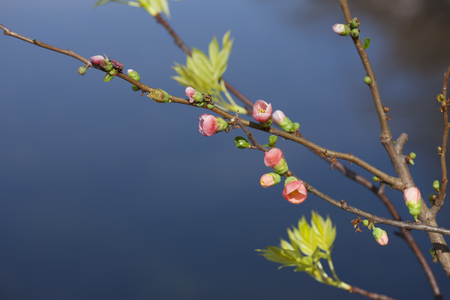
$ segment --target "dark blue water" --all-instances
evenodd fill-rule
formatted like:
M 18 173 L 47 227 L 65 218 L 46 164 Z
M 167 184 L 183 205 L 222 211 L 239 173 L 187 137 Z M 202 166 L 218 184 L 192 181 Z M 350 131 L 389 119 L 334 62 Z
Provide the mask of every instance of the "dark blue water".
M 207 138 L 198 133 L 198 116 L 205 112 L 180 105 L 156 103 L 131 91 L 130 85 L 117 78 L 105 84 L 99 71 L 89 70 L 83 78 L 76 73 L 80 62 L 3 35 L 0 39 L 2 63 L 0 75 L 0 299 L 282 299 L 346 299 L 358 297 L 317 282 L 305 274 L 283 269 L 257 255 L 254 249 L 278 244 L 280 237 L 287 238 L 286 230 L 304 214 L 308 220 L 312 210 L 331 217 L 338 230 L 333 256 L 338 276 L 348 284 L 401 299 L 422 299 L 431 297 L 430 289 L 420 268 L 406 244 L 393 233 L 398 229 L 382 225 L 390 237 L 389 246 L 381 247 L 374 241 L 371 232 L 355 233 L 350 221 L 357 217 L 338 209 L 311 195 L 300 206 L 292 205 L 281 197 L 282 186 L 264 189 L 259 186 L 260 176 L 270 170 L 264 165 L 262 152 L 235 149 L 233 138 L 244 133 L 236 131 Z M 354 154 L 390 174 L 394 172 L 379 140 L 379 126 L 368 88 L 363 83 L 364 71 L 350 38 L 337 37 L 331 30 L 332 24 L 344 21 L 337 1 L 258 1 L 254 0 L 204 1 L 185 0 L 181 2 L 170 1 L 171 15 L 170 23 L 189 45 L 205 50 L 214 35 L 220 38 L 230 28 L 235 41 L 225 77 L 252 100 L 264 99 L 300 123 L 303 136 L 325 147 Z M 142 10 L 113 3 L 91 10 L 95 1 L 23 1 L 2 1 L 0 12 L 0 23 L 19 33 L 88 57 L 105 53 L 139 72 L 143 83 L 184 98 L 184 89 L 171 79 L 173 62 L 185 63 L 185 57 L 162 27 Z M 391 108 L 391 124 L 394 137 L 405 131 L 410 135 L 404 152 L 415 151 L 418 157 L 411 173 L 425 197 L 432 192 L 431 182 L 441 176 L 436 148 L 441 142 L 441 117 L 435 97 L 441 90 L 443 74 L 450 60 L 450 55 L 440 54 L 432 47 L 418 47 L 424 35 L 412 30 L 417 24 L 356 3 L 353 12 L 362 22 L 362 37 L 371 37 L 372 43 L 368 51 L 377 75 L 384 104 Z M 376 197 L 357 184 L 345 178 L 308 150 L 291 142 L 280 140 L 278 144 L 295 174 L 331 197 L 388 218 L 388 213 Z M 405 219 L 411 220 L 399 191 L 386 191 Z M 432 264 L 445 297 L 450 294 L 448 280 L 439 264 Z M 431 246 L 425 232 L 414 232 L 414 236 L 431 263 L 428 251 Z M 438 218 L 440 226 L 450 227 L 446 205 Z M 434 26 L 433 34 L 438 37 L 445 33 L 445 26 Z M 267 134 L 254 132 L 260 143 L 267 143 Z M 350 166 L 364 176 L 372 177 L 356 166 Z

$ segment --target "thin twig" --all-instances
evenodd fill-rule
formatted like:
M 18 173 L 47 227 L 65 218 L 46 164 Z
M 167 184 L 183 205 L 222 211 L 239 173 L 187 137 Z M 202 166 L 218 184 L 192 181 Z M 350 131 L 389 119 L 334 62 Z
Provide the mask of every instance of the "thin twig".
M 447 100 L 447 90 L 448 82 L 450 74 L 450 64 L 444 76 L 443 87 L 443 93 L 442 91 L 443 99 L 442 105 L 443 121 L 443 135 L 441 149 L 440 154 L 439 152 L 441 165 L 442 175 L 441 186 L 439 192 L 438 198 L 436 199 L 435 204 L 431 209 L 432 216 L 435 216 L 443 206 L 448 180 L 447 176 L 446 155 L 447 146 L 448 140 L 449 127 L 448 116 L 448 107 L 449 103 Z
M 168 32 L 173 38 L 175 42 L 175 43 L 180 49 L 184 51 L 186 55 L 190 56 L 192 55 L 192 51 L 190 49 L 179 36 L 170 25 L 160 14 L 156 14 L 155 18 L 159 24 L 160 23 Z M 250 100 L 233 86 L 228 82 L 224 79 L 222 78 L 227 89 L 237 97 L 245 104 L 252 108 L 254 103 Z
M 359 288 L 354 286 L 352 286 L 349 292 L 352 293 L 356 293 L 371 299 L 380 300 L 395 300 L 395 299 L 384 295 L 372 293 Z
M 391 201 L 384 192 L 384 188 L 387 184 L 381 183 L 380 187 L 376 187 L 372 182 L 348 168 L 344 166 L 341 162 L 337 162 L 333 167 L 345 176 L 359 183 L 374 193 L 381 200 L 388 210 L 393 218 L 398 221 L 402 221 L 400 215 Z M 423 253 L 418 246 L 410 231 L 404 228 L 399 228 L 401 231 L 401 236 L 412 250 L 423 270 L 426 275 L 434 296 L 436 300 L 442 300 L 442 295 L 440 289 L 433 272 L 428 262 Z M 397 140 L 396 147 L 402 147 L 402 140 L 406 140 L 406 135 L 402 134 Z M 331 163 L 331 159 L 325 158 L 324 159 Z

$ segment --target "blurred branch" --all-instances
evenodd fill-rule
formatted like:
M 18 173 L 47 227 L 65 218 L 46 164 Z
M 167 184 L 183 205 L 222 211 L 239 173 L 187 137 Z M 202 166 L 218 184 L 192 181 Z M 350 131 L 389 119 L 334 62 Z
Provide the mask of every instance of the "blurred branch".
M 159 24 L 160 23 L 168 32 L 173 38 L 175 42 L 175 43 L 180 49 L 184 51 L 186 55 L 190 56 L 192 55 L 192 51 L 190 49 L 173 29 L 167 21 L 163 19 L 163 18 L 160 14 L 156 14 L 155 18 Z M 251 108 L 253 107 L 253 102 L 250 100 L 240 92 L 237 89 L 224 79 L 223 80 L 225 85 L 227 89 L 231 92 L 243 102 Z M 250 110 L 249 112 L 248 110 L 247 114 L 251 114 Z

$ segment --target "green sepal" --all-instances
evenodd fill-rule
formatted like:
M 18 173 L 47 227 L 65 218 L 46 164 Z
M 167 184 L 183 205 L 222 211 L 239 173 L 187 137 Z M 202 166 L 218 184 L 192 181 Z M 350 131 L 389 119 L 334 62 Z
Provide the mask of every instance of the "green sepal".
M 273 167 L 274 171 L 279 174 L 281 175 L 287 172 L 289 169 L 286 161 L 285 158 L 282 158 L 279 163 L 279 164 Z
M 196 106 L 199 107 L 205 107 L 206 105 L 206 103 L 204 102 L 200 103 L 197 103 Z
M 215 106 L 211 104 L 207 104 L 207 107 L 212 110 L 214 107 Z
M 107 82 L 111 81 L 114 77 L 114 76 L 109 74 L 108 72 L 104 77 L 103 81 L 106 82 Z
M 288 177 L 287 177 L 285 181 L 284 186 L 285 186 L 290 183 L 294 181 L 298 181 L 298 179 L 296 177 L 292 176 Z

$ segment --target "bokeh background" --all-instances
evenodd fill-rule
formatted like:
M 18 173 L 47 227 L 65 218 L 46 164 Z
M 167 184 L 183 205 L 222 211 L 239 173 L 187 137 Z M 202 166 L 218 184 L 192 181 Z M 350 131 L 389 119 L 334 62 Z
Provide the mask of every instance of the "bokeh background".
M 278 244 L 280 237 L 287 237 L 286 230 L 304 214 L 308 220 L 312 210 L 331 217 L 338 230 L 333 257 L 338 276 L 348 284 L 401 299 L 431 299 L 432 295 L 424 274 L 409 248 L 395 233 L 398 229 L 382 225 L 390 237 L 389 245 L 383 248 L 375 242 L 371 232 L 355 233 L 350 221 L 357 217 L 332 206 L 312 195 L 301 205 L 293 205 L 281 198 L 282 185 L 267 189 L 260 188 L 259 177 L 268 171 L 261 152 L 235 149 L 233 138 L 244 133 L 236 131 L 207 138 L 198 133 L 198 116 L 205 111 L 181 105 L 158 104 L 131 91 L 130 85 L 119 78 L 104 84 L 102 72 L 90 69 L 85 76 L 78 76 L 79 61 L 3 35 L 0 44 L 0 299 L 310 299 L 356 299 L 360 297 L 318 283 L 304 273 L 295 273 L 266 260 L 253 250 Z M 322 146 L 343 152 L 350 152 L 389 173 L 394 174 L 390 161 L 379 141 L 379 126 L 368 88 L 363 82 L 364 71 L 350 38 L 339 37 L 331 31 L 332 24 L 345 21 L 337 0 L 306 1 L 282 0 L 186 0 L 181 2 L 170 1 L 171 24 L 188 45 L 204 50 L 214 35 L 220 38 L 230 28 L 235 41 L 225 78 L 253 100 L 264 99 L 300 123 L 303 136 Z M 450 62 L 449 39 L 449 1 L 406 0 L 402 1 L 353 1 L 349 3 L 353 15 L 362 20 L 361 36 L 371 38 L 372 43 L 368 51 L 375 70 L 384 104 L 389 107 L 394 138 L 404 131 L 410 135 L 404 152 L 414 151 L 418 156 L 412 169 L 415 181 L 425 197 L 432 192 L 432 181 L 441 177 L 436 147 L 441 144 L 442 122 L 435 96 L 442 91 L 443 74 Z M 184 88 L 171 79 L 173 62 L 185 63 L 185 56 L 162 27 L 143 10 L 111 3 L 93 10 L 94 0 L 63 1 L 59 0 L 1 0 L 0 23 L 21 34 L 77 53 L 85 57 L 105 53 L 139 72 L 144 83 L 183 98 Z M 390 216 L 375 196 L 336 171 L 329 171 L 329 165 L 302 146 L 281 139 L 277 145 L 283 150 L 291 169 L 304 180 L 332 197 L 381 216 Z M 444 295 L 450 298 L 450 286 L 440 264 L 431 264 Z M 387 190 L 405 220 L 411 220 L 400 192 Z M 425 232 L 413 232 L 414 236 L 430 262 L 430 243 Z M 440 226 L 450 227 L 448 203 L 441 211 L 438 220 Z M 268 134 L 253 132 L 262 144 L 267 142 Z M 369 178 L 370 174 L 353 165 L 352 169 Z

